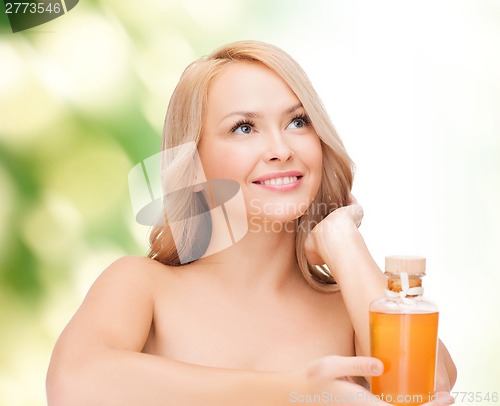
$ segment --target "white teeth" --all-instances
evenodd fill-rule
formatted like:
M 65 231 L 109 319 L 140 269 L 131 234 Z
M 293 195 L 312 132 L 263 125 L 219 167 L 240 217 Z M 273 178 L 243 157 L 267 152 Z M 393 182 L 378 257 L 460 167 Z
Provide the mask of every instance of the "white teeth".
M 298 176 L 294 176 L 290 177 L 286 177 L 278 178 L 268 179 L 260 183 L 262 183 L 266 185 L 284 185 L 292 183 L 298 180 Z

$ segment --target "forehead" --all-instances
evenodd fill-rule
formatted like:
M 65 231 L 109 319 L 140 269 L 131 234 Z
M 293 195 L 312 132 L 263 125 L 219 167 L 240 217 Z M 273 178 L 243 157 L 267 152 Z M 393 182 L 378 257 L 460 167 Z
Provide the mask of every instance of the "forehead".
M 283 79 L 275 72 L 261 63 L 255 62 L 238 61 L 229 64 L 215 77 L 208 90 L 208 108 L 210 109 L 232 105 L 238 104 L 238 107 L 242 107 L 256 109 L 265 101 L 266 103 L 287 104 L 298 102 L 298 98 Z

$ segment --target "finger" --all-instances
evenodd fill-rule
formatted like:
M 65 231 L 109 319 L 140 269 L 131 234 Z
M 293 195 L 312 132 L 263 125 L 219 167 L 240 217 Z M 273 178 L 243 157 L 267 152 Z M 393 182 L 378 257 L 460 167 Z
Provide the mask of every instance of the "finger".
M 328 356 L 312 362 L 308 369 L 308 375 L 311 377 L 333 379 L 345 376 L 377 376 L 383 373 L 383 363 L 378 359 L 371 357 L 354 357 L 332 356 Z
M 348 199 L 348 203 L 351 205 L 354 204 L 358 204 L 358 201 L 357 200 L 351 192 Z

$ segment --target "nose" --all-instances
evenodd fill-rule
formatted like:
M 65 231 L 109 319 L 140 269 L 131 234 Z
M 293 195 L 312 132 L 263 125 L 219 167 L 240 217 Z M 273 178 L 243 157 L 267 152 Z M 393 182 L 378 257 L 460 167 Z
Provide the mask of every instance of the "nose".
M 264 155 L 264 160 L 267 162 L 274 161 L 285 162 L 292 159 L 294 155 L 294 151 L 293 150 L 285 138 L 285 137 L 280 131 L 276 131 L 269 135 L 269 139 L 265 154 Z

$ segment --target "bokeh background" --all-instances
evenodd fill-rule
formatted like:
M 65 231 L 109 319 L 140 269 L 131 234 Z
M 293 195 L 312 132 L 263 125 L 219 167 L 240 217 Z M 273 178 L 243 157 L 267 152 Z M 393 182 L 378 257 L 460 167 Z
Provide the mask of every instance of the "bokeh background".
M 131 3 L 119 0 L 83 0 L 69 14 L 44 25 L 13 35 L 1 5 L 0 22 L 0 405 L 45 405 L 45 375 L 54 343 L 99 273 L 116 258 L 128 254 L 146 254 L 148 229 L 136 224 L 130 207 L 127 180 L 128 171 L 137 163 L 159 151 L 163 118 L 171 92 L 187 63 L 223 44 L 238 39 L 259 39 L 279 45 L 295 57 L 309 74 L 357 166 L 354 192 L 366 211 L 362 231 L 377 263 L 382 267 L 385 254 L 422 254 L 428 257 L 427 295 L 441 308 L 440 335 L 456 360 L 460 375 L 454 390 L 475 393 L 500 392 L 500 275 L 499 271 L 500 223 L 500 0 L 473 0 L 281 0 L 143 0 Z M 457 404 L 479 404 L 459 399 Z

